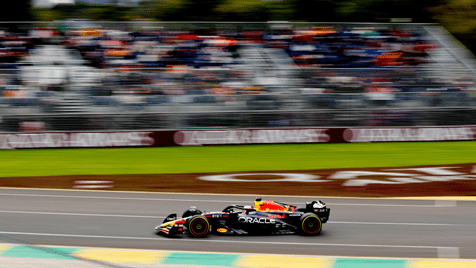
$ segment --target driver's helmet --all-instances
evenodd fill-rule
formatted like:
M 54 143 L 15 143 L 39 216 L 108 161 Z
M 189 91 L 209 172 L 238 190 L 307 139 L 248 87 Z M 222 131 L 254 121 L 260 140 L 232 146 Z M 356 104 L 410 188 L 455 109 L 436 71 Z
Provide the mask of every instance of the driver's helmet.
M 243 211 L 246 213 L 251 210 L 252 210 L 252 206 L 247 205 L 243 207 Z
M 199 215 L 203 213 L 194 206 L 192 206 L 184 212 L 182 216 L 182 218 L 184 218 L 195 215 Z

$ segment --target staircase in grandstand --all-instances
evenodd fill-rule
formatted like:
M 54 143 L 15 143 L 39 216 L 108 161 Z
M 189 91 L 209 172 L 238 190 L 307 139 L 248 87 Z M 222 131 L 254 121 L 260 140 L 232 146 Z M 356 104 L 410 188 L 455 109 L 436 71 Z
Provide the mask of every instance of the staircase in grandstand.
M 427 32 L 428 38 L 434 42 L 436 42 L 439 49 L 429 52 L 431 58 L 433 62 L 427 64 L 427 68 L 432 71 L 443 77 L 452 76 L 457 76 L 465 74 L 471 74 L 473 77 L 476 73 L 476 62 L 474 58 L 474 55 L 448 32 L 444 28 L 439 26 L 430 25 L 422 27 Z
M 291 83 L 292 78 L 295 73 L 296 67 L 294 63 L 282 49 L 266 48 L 256 45 L 250 45 L 252 46 L 247 46 L 239 50 L 240 57 L 243 59 L 244 64 L 243 68 L 250 70 L 253 75 L 253 79 L 255 83 L 267 86 L 292 86 Z

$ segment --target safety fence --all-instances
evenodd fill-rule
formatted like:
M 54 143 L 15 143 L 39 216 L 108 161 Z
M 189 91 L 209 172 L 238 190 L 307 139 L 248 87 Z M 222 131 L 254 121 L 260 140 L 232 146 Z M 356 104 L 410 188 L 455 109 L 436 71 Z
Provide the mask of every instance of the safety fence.
M 134 111 L 134 105 L 130 105 L 131 111 L 114 113 L 110 112 L 102 113 L 95 112 L 51 114 L 46 113 L 30 114 L 5 114 L 0 117 L 0 133 L 6 133 L 15 132 L 19 133 L 57 131 L 110 131 L 133 130 L 197 129 L 218 128 L 292 128 L 315 127 L 400 127 L 476 125 L 476 110 L 471 108 L 421 108 L 401 109 L 377 108 L 343 109 L 268 110 L 236 110 L 220 111 L 218 107 L 201 110 L 198 106 L 196 111 L 184 105 L 159 112 L 152 112 Z
M 64 148 L 99 148 L 185 146 L 228 145 L 271 144 L 302 144 L 325 143 L 355 143 L 378 142 L 408 142 L 451 141 L 471 141 L 476 140 L 476 126 L 456 126 L 454 127 L 412 127 L 364 128 L 360 127 L 350 128 L 305 128 L 257 129 L 253 128 L 247 129 L 207 129 L 140 131 L 92 132 L 51 132 L 29 133 L 0 133 L 0 149 Z

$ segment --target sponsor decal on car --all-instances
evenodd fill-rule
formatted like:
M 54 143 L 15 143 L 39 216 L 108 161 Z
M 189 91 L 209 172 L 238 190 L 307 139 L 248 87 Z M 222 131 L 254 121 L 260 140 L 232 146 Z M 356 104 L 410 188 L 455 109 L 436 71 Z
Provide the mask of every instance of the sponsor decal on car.
M 324 212 L 327 210 L 325 209 L 314 209 L 314 212 Z
M 285 218 L 285 215 L 283 214 L 269 214 L 268 217 L 271 218 L 279 218 L 277 219 L 281 218 L 281 219 Z
M 263 224 L 275 224 L 276 222 L 276 220 L 275 219 L 263 218 L 243 217 L 239 217 L 238 220 L 238 221 L 242 223 Z

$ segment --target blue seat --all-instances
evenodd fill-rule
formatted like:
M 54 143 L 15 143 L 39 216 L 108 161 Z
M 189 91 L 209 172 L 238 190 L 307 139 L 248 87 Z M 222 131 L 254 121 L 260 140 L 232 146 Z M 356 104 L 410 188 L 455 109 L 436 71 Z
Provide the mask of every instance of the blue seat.
M 166 103 L 170 102 L 169 101 L 167 96 L 158 96 L 154 97 L 151 97 L 145 98 L 145 103 L 149 105 L 156 105 Z
M 118 104 L 117 101 L 110 97 L 103 96 L 99 96 L 97 97 L 93 97 L 92 100 L 93 104 L 99 106 L 115 106 Z
M 193 95 L 204 95 L 205 93 L 205 91 L 200 89 L 192 89 L 185 91 L 188 93 L 186 94 Z
M 214 97 L 212 96 L 196 96 L 198 97 L 194 97 L 193 100 L 194 103 L 216 103 L 216 101 Z
M 20 107 L 24 107 L 35 106 L 39 105 L 38 99 L 34 98 L 9 98 L 8 101 L 9 104 L 13 106 Z

